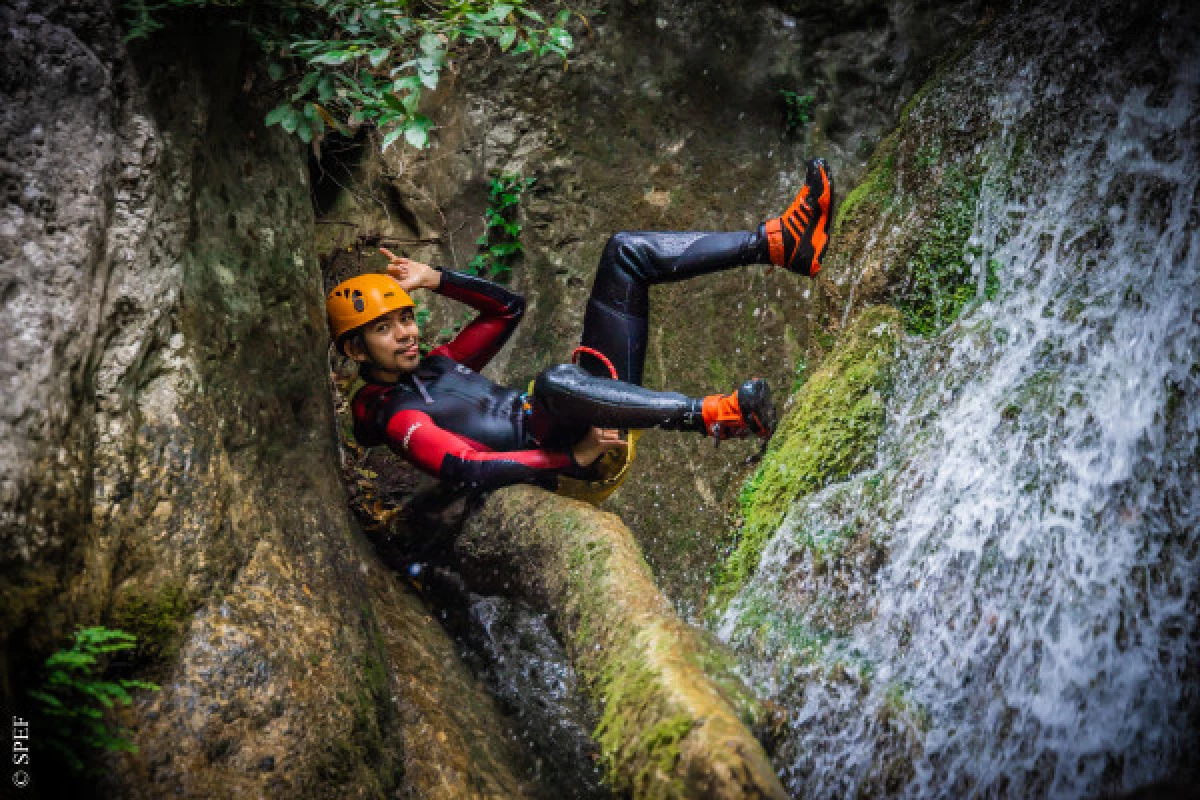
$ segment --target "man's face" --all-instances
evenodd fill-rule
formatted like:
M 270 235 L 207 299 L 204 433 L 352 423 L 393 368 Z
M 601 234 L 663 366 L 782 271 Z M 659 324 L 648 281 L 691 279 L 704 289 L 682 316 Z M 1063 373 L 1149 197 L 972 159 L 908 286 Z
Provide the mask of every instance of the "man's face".
M 362 362 L 368 358 L 379 370 L 389 373 L 407 373 L 413 371 L 421 359 L 418 348 L 419 332 L 413 307 L 408 307 L 392 311 L 368 323 L 363 329 L 367 352 L 363 354 L 351 353 L 355 360 Z

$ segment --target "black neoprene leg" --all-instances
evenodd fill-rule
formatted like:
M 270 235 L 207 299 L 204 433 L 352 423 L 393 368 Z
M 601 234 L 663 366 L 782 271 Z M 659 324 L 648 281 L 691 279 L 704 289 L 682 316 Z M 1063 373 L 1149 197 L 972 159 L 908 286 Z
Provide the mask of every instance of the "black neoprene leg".
M 612 362 L 621 380 L 641 385 L 648 331 L 649 285 L 678 281 L 713 272 L 756 263 L 769 263 L 768 245 L 761 226 L 754 232 L 620 232 L 610 238 L 603 252 L 585 313 L 582 344 L 605 354 Z M 580 362 L 589 373 L 607 377 L 611 373 L 595 358 L 583 353 Z
M 531 425 L 533 434 L 544 446 L 553 447 L 576 442 L 591 426 L 624 429 L 638 429 L 657 427 L 674 430 L 703 431 L 702 400 L 679 393 L 654 391 L 632 383 L 594 376 L 574 364 L 563 364 L 546 369 L 536 378 L 533 391 L 534 409 Z

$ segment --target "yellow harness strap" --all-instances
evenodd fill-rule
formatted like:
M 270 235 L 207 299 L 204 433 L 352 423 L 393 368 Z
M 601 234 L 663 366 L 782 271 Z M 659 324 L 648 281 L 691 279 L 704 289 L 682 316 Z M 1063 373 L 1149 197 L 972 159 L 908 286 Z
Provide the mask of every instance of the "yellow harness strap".
M 643 431 L 637 429 L 628 431 L 628 447 L 623 451 L 607 451 L 596 463 L 600 478 L 588 481 L 559 475 L 557 494 L 569 497 L 596 505 L 604 501 L 624 482 L 636 452 L 636 444 Z M 534 382 L 530 381 L 527 392 L 528 398 L 533 396 Z M 528 409 L 529 403 L 528 399 L 525 405 Z

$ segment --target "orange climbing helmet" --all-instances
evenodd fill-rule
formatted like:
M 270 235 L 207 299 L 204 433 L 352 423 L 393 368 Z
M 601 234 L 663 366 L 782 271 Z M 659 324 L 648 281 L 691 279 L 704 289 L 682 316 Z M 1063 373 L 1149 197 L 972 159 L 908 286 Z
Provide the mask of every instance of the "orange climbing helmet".
M 395 310 L 415 306 L 413 300 L 395 279 L 386 274 L 368 273 L 351 278 L 337 285 L 328 295 L 326 304 L 327 314 L 332 335 L 340 351 L 343 335 L 383 315 Z

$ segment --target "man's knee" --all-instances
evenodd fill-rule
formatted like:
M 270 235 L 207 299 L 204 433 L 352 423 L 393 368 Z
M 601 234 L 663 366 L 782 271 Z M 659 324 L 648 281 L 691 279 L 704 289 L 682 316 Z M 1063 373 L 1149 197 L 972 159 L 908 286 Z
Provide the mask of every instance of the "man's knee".
M 637 234 L 630 231 L 619 231 L 611 236 L 607 242 L 605 248 L 606 261 L 626 271 L 637 272 L 636 267 L 643 257 L 642 248 L 643 239 Z
M 553 398 L 572 393 L 579 386 L 581 379 L 586 379 L 587 375 L 580 367 L 574 364 L 559 364 L 545 370 L 536 377 L 534 385 L 534 394 L 551 402 Z

